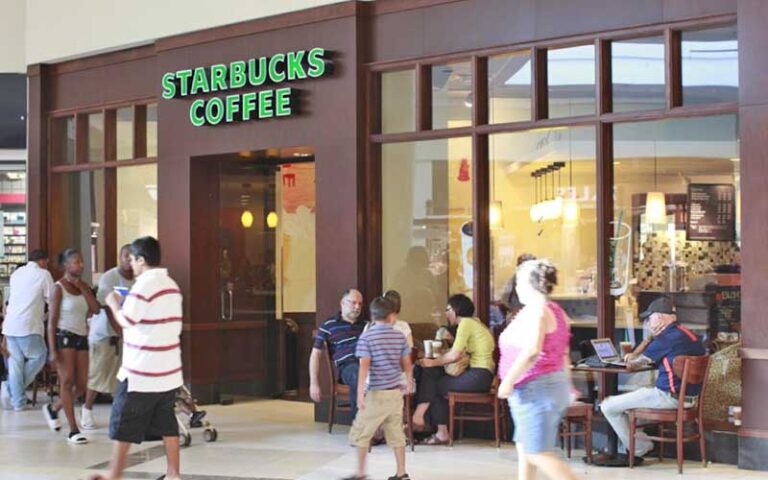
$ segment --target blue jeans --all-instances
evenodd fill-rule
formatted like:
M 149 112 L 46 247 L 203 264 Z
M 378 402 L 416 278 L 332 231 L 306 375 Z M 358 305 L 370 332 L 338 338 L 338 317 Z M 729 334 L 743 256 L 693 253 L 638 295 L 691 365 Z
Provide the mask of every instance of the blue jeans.
M 342 383 L 350 387 L 350 399 L 351 415 L 353 419 L 357 412 L 357 391 L 359 371 L 359 364 L 356 360 L 352 362 L 349 362 L 343 365 L 339 369 L 339 376 Z
M 561 371 L 542 375 L 522 385 L 516 386 L 508 400 L 514 423 L 514 440 L 523 450 L 525 454 L 538 454 L 554 451 L 559 425 L 570 403 L 570 382 L 566 372 Z
M 663 409 L 675 409 L 678 405 L 678 400 L 671 396 L 671 393 L 655 388 L 641 388 L 631 392 L 606 398 L 601 405 L 601 410 L 620 440 L 626 451 L 629 447 L 630 433 L 628 410 L 636 408 Z M 653 443 L 640 434 L 636 440 L 634 454 L 641 457 L 653 449 Z
M 7 343 L 10 356 L 8 360 L 8 379 L 6 383 L 12 404 L 15 409 L 23 408 L 26 404 L 27 400 L 25 392 L 27 386 L 31 384 L 46 362 L 47 350 L 42 336 L 35 334 L 21 337 L 7 336 Z

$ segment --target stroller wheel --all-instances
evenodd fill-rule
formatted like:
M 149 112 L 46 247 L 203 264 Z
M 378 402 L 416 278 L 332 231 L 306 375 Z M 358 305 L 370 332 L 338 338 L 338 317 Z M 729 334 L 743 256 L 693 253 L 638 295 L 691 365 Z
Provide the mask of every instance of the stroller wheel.
M 180 442 L 181 446 L 186 447 L 190 446 L 191 444 L 191 435 L 190 435 L 186 433 L 181 433 L 180 436 Z
M 214 428 L 208 428 L 204 430 L 203 435 L 205 442 L 215 442 L 217 439 L 218 433 L 217 435 L 217 430 Z

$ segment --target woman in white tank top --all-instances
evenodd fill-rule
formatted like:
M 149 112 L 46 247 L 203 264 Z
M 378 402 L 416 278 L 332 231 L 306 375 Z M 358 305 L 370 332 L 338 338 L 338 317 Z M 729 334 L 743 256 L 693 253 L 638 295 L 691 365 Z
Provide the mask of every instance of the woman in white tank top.
M 55 431 L 60 430 L 59 411 L 63 409 L 69 425 L 70 431 L 68 442 L 76 444 L 87 443 L 87 439 L 79 432 L 74 412 L 74 399 L 86 393 L 87 386 L 89 353 L 87 337 L 88 333 L 87 318 L 99 312 L 99 305 L 89 285 L 80 279 L 85 265 L 79 251 L 72 249 L 67 249 L 59 255 L 59 263 L 65 270 L 64 276 L 56 283 L 50 305 L 48 331 L 50 362 L 57 370 L 61 397 L 53 404 L 43 405 L 43 412 L 50 428 Z

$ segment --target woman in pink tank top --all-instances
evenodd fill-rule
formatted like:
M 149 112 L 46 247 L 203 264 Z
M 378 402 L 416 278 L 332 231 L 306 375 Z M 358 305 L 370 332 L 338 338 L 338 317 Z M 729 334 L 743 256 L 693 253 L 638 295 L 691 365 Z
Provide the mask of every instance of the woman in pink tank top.
M 515 441 L 518 454 L 518 478 L 522 480 L 534 479 L 539 468 L 548 478 L 568 480 L 577 478 L 555 452 L 556 438 L 559 425 L 570 402 L 571 390 L 569 351 L 570 336 L 569 319 L 560 306 L 547 298 L 557 283 L 557 270 L 548 260 L 531 260 L 520 265 L 517 273 L 516 291 L 521 302 L 524 306 L 500 336 L 498 344 L 500 351 L 499 374 L 501 381 L 498 391 L 499 398 L 508 399 L 515 427 Z

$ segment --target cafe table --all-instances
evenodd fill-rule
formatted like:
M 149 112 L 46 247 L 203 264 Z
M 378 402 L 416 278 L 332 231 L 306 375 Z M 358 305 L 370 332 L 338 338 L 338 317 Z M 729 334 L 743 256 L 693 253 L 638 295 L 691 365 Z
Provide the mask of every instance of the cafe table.
M 609 396 L 618 394 L 618 374 L 634 374 L 656 370 L 655 366 L 651 365 L 630 369 L 618 367 L 608 367 L 602 366 L 596 367 L 581 364 L 583 365 L 573 365 L 573 372 L 579 372 L 599 374 L 601 379 L 607 386 L 606 390 Z M 628 466 L 628 458 L 624 455 L 618 455 L 618 437 L 609 424 L 608 435 L 608 449 L 606 458 L 594 458 L 593 465 L 611 467 L 623 467 Z M 635 465 L 640 465 L 637 461 Z M 603 397 L 598 400 L 602 401 Z

